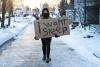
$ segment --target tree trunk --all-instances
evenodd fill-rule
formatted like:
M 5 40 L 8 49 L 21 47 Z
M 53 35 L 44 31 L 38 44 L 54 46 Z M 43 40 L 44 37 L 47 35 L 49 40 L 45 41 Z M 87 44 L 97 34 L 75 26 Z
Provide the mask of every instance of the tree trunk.
M 8 21 L 8 25 L 6 26 L 10 26 L 11 18 L 11 11 L 9 9 L 9 14 Z
M 6 27 L 4 25 L 5 20 L 5 16 L 6 10 L 5 11 L 6 4 L 6 0 L 3 0 L 2 7 L 2 19 L 1 28 L 2 28 Z
M 13 4 L 12 0 L 10 0 L 9 2 L 9 6 L 8 9 L 9 7 L 8 11 L 9 15 L 8 19 L 8 23 L 7 27 L 10 26 L 11 22 L 11 17 L 13 13 Z

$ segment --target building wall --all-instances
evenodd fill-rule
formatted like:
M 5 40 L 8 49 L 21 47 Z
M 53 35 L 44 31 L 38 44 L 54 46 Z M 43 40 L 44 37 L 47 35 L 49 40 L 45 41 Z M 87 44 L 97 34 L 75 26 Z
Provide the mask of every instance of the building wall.
M 99 12 L 100 0 L 87 0 L 87 6 L 86 4 L 87 10 L 86 8 L 87 12 L 87 23 L 94 24 L 99 24 L 100 20 L 99 19 Z M 95 17 L 94 18 L 94 16 L 95 16 Z
M 86 19 L 86 23 L 88 23 L 89 22 L 90 23 L 89 21 L 90 21 L 89 19 L 91 19 L 91 22 L 93 20 L 92 24 L 94 22 L 94 23 L 97 23 L 97 21 L 98 21 L 98 24 L 100 22 L 100 7 L 99 6 L 100 6 L 100 0 L 86 0 L 86 7 L 89 7 L 89 6 L 91 7 L 92 6 L 94 7 L 95 6 L 99 7 L 99 9 L 93 10 L 93 9 L 86 9 L 86 17 L 87 19 Z M 85 17 L 85 10 L 84 10 L 84 6 L 85 6 L 84 2 L 85 2 L 85 0 L 74 0 L 75 20 L 79 21 L 79 22 L 84 23 L 85 19 L 84 17 Z M 93 17 L 91 17 L 93 14 L 92 14 L 94 11 L 96 18 L 92 19 Z M 95 22 L 94 22 L 95 19 Z M 92 13 L 90 14 L 90 13 Z M 95 9 L 95 8 L 94 9 Z M 99 11 L 98 10 L 99 10 Z M 91 16 L 90 16 L 91 15 Z M 99 17 L 99 18 L 98 18 Z M 99 20 L 99 21 L 98 20 Z M 88 22 L 87 22 L 88 21 Z
M 89 6 L 87 7 L 86 8 L 86 15 L 87 13 L 86 23 L 91 24 L 99 24 L 99 7 L 97 6 Z

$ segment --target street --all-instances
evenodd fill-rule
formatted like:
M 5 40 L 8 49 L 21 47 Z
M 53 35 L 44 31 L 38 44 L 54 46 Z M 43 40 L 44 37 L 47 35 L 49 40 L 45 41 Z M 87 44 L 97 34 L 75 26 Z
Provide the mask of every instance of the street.
M 41 40 L 35 40 L 34 37 L 35 36 L 34 32 L 34 28 L 33 24 L 29 26 L 24 33 L 16 38 L 16 40 L 12 40 L 8 42 L 10 43 L 5 43 L 4 45 L 6 46 L 1 46 L 0 51 L 0 67 L 98 67 L 96 66 L 91 62 L 90 62 L 82 57 L 83 56 L 78 55 L 76 51 L 75 50 L 75 49 L 68 47 L 68 45 L 64 43 L 62 43 L 64 42 L 59 39 L 61 38 L 54 38 L 52 39 L 51 50 L 51 62 L 47 64 L 46 62 L 42 61 L 42 47 Z

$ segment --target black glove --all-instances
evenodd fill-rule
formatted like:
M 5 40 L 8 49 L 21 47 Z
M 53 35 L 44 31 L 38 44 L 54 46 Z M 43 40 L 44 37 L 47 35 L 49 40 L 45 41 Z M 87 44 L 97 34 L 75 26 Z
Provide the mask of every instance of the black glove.
M 36 40 L 40 40 L 35 36 L 34 39 Z
M 56 38 L 59 37 L 56 33 L 55 36 Z

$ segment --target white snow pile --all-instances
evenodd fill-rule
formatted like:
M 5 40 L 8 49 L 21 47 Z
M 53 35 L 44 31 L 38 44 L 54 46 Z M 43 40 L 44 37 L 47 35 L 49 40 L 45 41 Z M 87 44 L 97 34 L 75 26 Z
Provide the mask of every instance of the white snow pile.
M 27 19 L 22 17 L 16 17 L 16 18 L 12 18 L 12 20 L 11 20 L 11 26 L 9 28 L 5 28 L 5 29 L 0 29 L 0 47 L 2 44 L 9 40 L 9 39 L 11 39 L 11 38 L 16 38 L 16 36 L 20 35 L 21 33 L 24 32 L 25 28 L 27 28 L 28 25 L 33 22 L 33 20 L 36 20 L 32 18 L 27 18 Z M 7 24 L 7 19 L 6 20 L 5 26 Z M 33 19 L 33 20 L 32 19 Z
M 84 28 L 78 27 L 76 29 L 72 30 L 70 30 L 70 35 L 62 36 L 61 38 L 63 42 L 69 45 L 69 47 L 70 47 L 76 50 L 78 54 L 79 54 L 84 58 L 87 60 L 92 62 L 99 66 L 100 64 L 100 25 L 93 25 L 89 28 L 90 27 L 86 27 L 86 30 L 82 29 Z

